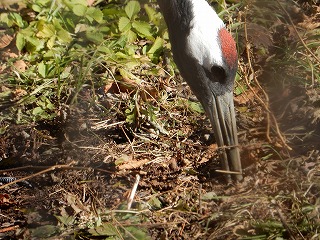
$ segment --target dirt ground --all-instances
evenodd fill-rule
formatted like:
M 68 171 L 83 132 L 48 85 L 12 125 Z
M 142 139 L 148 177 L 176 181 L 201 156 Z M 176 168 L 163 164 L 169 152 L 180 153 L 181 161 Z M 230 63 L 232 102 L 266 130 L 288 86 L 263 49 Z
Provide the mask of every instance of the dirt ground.
M 219 167 L 214 140 L 206 138 L 210 130 L 210 125 L 203 115 L 194 119 L 190 114 L 179 116 L 181 125 L 176 127 L 188 132 L 189 137 L 185 139 L 153 133 L 146 127 L 144 131 L 133 132 L 127 128 L 125 123 L 111 117 L 106 123 L 101 123 L 98 110 L 79 105 L 70 110 L 67 122 L 32 126 L 10 125 L 6 134 L 1 140 L 1 156 L 8 156 L 1 161 L 1 176 L 28 177 L 28 184 L 21 183 L 1 189 L 1 227 L 14 226 L 13 230 L 1 234 L 3 239 L 22 238 L 35 238 L 56 236 L 58 229 L 43 230 L 50 236 L 43 236 L 43 232 L 34 232 L 41 226 L 59 226 L 56 216 L 62 216 L 67 213 L 79 220 L 79 228 L 92 220 L 93 209 L 118 209 L 124 205 L 135 179 L 137 173 L 141 178 L 135 200 L 138 209 L 156 195 L 161 205 L 150 209 L 146 226 L 155 239 L 191 239 L 198 234 L 198 239 L 209 239 L 212 234 L 215 239 L 235 239 L 234 231 L 242 228 L 246 229 L 249 219 L 268 219 L 278 208 L 285 213 L 291 209 L 282 201 L 280 206 L 270 206 L 269 197 L 290 194 L 298 189 L 307 191 L 314 197 L 313 201 L 318 201 L 319 185 L 307 185 L 306 178 L 319 178 L 319 167 L 320 131 L 319 124 L 313 124 L 314 120 L 311 116 L 318 111 L 314 106 L 319 100 L 319 95 L 313 90 L 297 89 L 287 96 L 278 111 L 281 131 L 285 133 L 292 151 L 279 146 L 276 150 L 265 140 L 266 122 L 258 105 L 249 106 L 255 114 L 251 118 L 238 114 L 239 129 L 245 180 L 239 184 L 226 185 L 223 177 L 215 172 Z M 213 200 L 204 202 L 198 207 L 199 191 L 203 194 L 214 194 Z M 248 212 L 233 219 L 232 214 L 239 214 L 239 209 Z M 210 222 L 205 233 L 204 229 L 209 216 L 214 218 Z M 175 206 L 169 217 L 165 208 Z M 229 226 L 219 226 L 227 220 L 231 221 Z M 197 212 L 190 211 L 196 205 Z M 267 160 L 257 161 L 265 156 Z M 175 226 L 171 226 L 171 222 L 176 222 Z M 210 216 L 216 212 L 217 216 Z M 262 198 L 261 202 L 256 198 Z
M 27 178 L 15 184 L 0 186 L 0 239 L 106 239 L 88 232 L 98 221 L 98 217 L 119 227 L 136 226 L 146 230 L 152 239 L 239 239 L 243 236 L 265 234 L 267 227 L 263 227 L 263 223 L 276 220 L 282 224 L 284 239 L 311 239 L 320 229 L 319 197 L 320 183 L 320 95 L 318 86 L 307 87 L 290 83 L 290 79 L 282 80 L 282 73 L 271 71 L 266 64 L 264 71 L 258 78 L 270 100 L 270 106 L 279 126 L 279 131 L 262 103 L 257 100 L 256 95 L 265 99 L 262 89 L 255 89 L 255 95 L 242 96 L 237 96 L 235 100 L 237 111 L 239 139 L 244 170 L 244 182 L 226 184 L 223 175 L 216 172 L 220 167 L 217 147 L 211 133 L 209 122 L 203 114 L 195 114 L 189 111 L 172 112 L 162 108 L 158 119 L 167 123 L 166 134 L 160 128 L 143 119 L 136 130 L 120 118 L 115 108 L 103 113 L 99 105 L 112 106 L 119 101 L 126 101 L 125 93 L 106 94 L 102 92 L 96 105 L 88 104 L 87 98 L 92 95 L 91 88 L 83 89 L 77 105 L 66 106 L 64 110 L 66 118 L 32 125 L 18 125 L 5 121 L 0 124 L 8 127 L 0 139 L 0 177 Z M 127 218 L 113 215 L 117 213 L 131 213 L 125 211 L 129 195 L 138 174 L 140 179 L 132 207 L 137 214 Z M 190 89 L 179 79 L 179 85 L 168 85 L 173 102 L 179 97 L 190 98 Z M 305 232 L 292 227 L 304 222 L 303 215 L 317 227 L 313 231 L 306 227 Z M 319 206 L 304 215 L 299 206 Z M 285 137 L 288 148 L 281 140 L 279 135 Z

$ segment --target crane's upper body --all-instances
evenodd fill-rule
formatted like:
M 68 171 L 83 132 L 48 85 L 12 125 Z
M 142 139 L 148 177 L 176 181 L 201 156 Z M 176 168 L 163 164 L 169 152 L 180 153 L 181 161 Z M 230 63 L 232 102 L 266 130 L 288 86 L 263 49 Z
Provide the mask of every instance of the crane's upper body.
M 223 90 L 231 90 L 233 87 L 233 82 L 237 67 L 237 53 L 235 43 L 232 37 L 227 31 L 223 22 L 216 13 L 205 0 L 157 0 L 160 6 L 164 15 L 168 28 L 174 58 L 183 77 L 189 83 L 188 75 L 189 69 L 184 70 L 185 61 L 192 60 L 203 68 L 206 75 L 213 81 L 224 84 L 224 89 L 216 83 L 217 92 L 223 94 Z M 191 86 L 197 96 L 199 93 Z

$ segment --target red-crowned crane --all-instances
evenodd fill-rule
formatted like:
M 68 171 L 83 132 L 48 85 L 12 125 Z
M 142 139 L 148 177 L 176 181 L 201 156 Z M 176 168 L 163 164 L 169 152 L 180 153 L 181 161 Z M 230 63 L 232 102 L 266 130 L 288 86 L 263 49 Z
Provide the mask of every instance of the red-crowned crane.
M 210 120 L 218 146 L 222 148 L 222 166 L 227 173 L 233 173 L 232 175 L 237 180 L 242 180 L 242 171 L 238 143 L 233 97 L 233 91 L 234 81 L 237 69 L 237 54 L 235 41 L 225 28 L 225 26 L 223 22 L 209 4 L 204 0 L 157 0 L 167 25 L 172 49 L 173 57 L 181 74 L 203 106 Z M 227 179 L 230 180 L 230 175 L 227 175 Z

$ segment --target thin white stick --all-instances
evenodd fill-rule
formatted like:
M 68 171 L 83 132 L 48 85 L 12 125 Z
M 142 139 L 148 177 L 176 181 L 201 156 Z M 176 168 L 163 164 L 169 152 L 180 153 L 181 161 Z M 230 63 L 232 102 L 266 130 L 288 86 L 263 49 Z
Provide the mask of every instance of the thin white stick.
M 127 209 L 130 210 L 132 203 L 134 199 L 135 194 L 140 180 L 140 176 L 138 173 L 136 176 L 136 179 L 131 191 L 128 201 Z
M 110 127 L 117 126 L 115 125 L 120 125 L 125 123 L 125 121 L 115 122 L 117 123 L 106 124 L 110 121 L 108 120 L 103 120 L 105 121 L 101 121 L 96 123 L 92 126 L 92 129 L 97 130 L 99 130 L 103 128 L 106 129 Z

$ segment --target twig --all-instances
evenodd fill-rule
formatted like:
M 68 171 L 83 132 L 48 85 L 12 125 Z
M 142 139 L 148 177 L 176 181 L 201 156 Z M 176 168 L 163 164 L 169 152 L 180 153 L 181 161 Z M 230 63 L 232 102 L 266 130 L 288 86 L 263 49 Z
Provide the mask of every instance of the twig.
M 27 180 L 36 176 L 38 176 L 48 172 L 53 171 L 60 168 L 71 167 L 69 166 L 75 163 L 73 160 L 72 162 L 67 165 L 56 165 L 44 170 L 28 176 L 26 177 L 21 178 L 11 182 L 3 185 L 1 187 L 0 185 L 0 189 L 4 189 L 4 188 L 19 182 Z
M 110 121 L 109 119 L 107 120 L 101 121 L 94 123 L 92 127 L 91 128 L 95 130 L 106 129 L 117 125 L 121 125 L 125 123 L 125 121 L 115 122 L 117 123 L 106 124 Z
M 91 170 L 108 173 L 111 174 L 117 174 L 116 172 L 105 170 L 106 169 L 88 167 L 77 167 L 66 165 L 57 165 L 60 166 L 58 169 L 77 170 Z M 0 174 L 2 173 L 18 171 L 23 171 L 39 169 L 48 169 L 55 166 L 33 166 L 29 165 L 31 166 L 27 166 L 21 167 L 13 168 L 2 170 L 0 170 Z M 55 170 L 57 170 L 56 168 Z
M 214 170 L 217 172 L 225 174 L 242 175 L 241 174 L 243 173 L 239 172 L 232 171 L 222 170 Z
M 0 233 L 5 233 L 6 232 L 13 231 L 18 228 L 20 227 L 17 225 L 12 226 L 3 228 L 0 229 Z
M 202 216 L 203 210 L 202 212 L 202 208 L 201 204 L 202 206 L 201 195 L 202 184 L 200 182 L 198 190 L 199 200 L 199 209 L 200 211 L 199 212 Z
M 136 179 L 131 191 L 130 195 L 128 200 L 127 209 L 130 210 L 132 203 L 134 199 L 135 194 L 140 180 L 140 176 L 138 173 L 136 176 Z
M 124 129 L 122 125 L 121 124 L 121 129 L 127 139 L 130 144 L 130 147 L 132 151 L 133 156 L 135 156 L 135 151 L 133 146 L 133 142 L 132 142 L 127 134 Z M 133 140 L 134 142 L 134 139 Z

